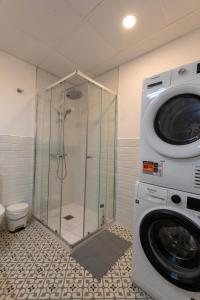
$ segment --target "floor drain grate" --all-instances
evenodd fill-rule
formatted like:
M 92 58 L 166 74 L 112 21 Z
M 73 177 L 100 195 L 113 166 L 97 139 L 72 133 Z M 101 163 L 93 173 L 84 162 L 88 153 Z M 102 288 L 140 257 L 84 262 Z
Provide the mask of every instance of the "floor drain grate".
M 68 216 L 64 216 L 65 221 L 66 220 L 70 220 L 74 218 L 74 216 L 70 215 L 66 215 Z

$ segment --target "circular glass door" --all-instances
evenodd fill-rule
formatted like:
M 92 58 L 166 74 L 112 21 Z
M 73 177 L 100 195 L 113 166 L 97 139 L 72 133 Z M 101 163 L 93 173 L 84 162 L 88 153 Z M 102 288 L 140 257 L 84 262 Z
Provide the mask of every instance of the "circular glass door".
M 193 94 L 181 94 L 173 97 L 162 105 L 158 111 L 155 118 L 154 123 L 154 127 L 157 134 L 162 140 L 170 144 L 175 145 L 184 145 L 192 143 L 200 139 L 200 96 Z
M 200 155 L 200 86 L 196 84 L 184 84 L 169 87 L 162 91 L 157 95 L 150 97 L 149 95 L 148 104 L 143 114 L 141 127 L 142 131 L 142 135 L 151 148 L 162 155 L 167 157 L 178 158 L 190 158 Z
M 177 286 L 189 291 L 200 291 L 200 228 L 188 218 L 176 212 L 168 210 L 156 210 L 146 215 L 143 220 L 140 227 L 140 238 L 143 249 L 147 257 L 156 270 L 169 281 Z

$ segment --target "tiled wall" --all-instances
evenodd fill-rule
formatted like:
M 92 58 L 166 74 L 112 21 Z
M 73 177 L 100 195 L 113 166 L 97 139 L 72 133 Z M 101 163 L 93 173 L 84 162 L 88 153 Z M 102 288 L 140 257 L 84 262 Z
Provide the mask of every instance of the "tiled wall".
M 116 186 L 116 222 L 122 225 L 131 230 L 132 230 L 133 216 L 134 187 L 137 177 L 138 152 L 139 148 L 139 139 L 119 139 L 117 143 L 117 163 Z
M 31 205 L 32 198 L 33 176 L 33 163 L 34 143 L 34 139 L 29 137 L 23 137 L 0 135 L 0 202 L 5 206 L 14 203 L 23 201 L 27 202 Z M 134 185 L 137 178 L 138 145 L 138 140 L 130 139 L 119 139 L 117 145 L 117 164 L 116 187 L 116 222 L 132 230 L 133 215 Z
M 31 206 L 32 197 L 33 175 L 33 161 L 34 139 L 30 137 L 23 137 L 4 135 L 0 135 L 0 202 L 5 206 L 14 203 L 23 201 L 28 202 Z

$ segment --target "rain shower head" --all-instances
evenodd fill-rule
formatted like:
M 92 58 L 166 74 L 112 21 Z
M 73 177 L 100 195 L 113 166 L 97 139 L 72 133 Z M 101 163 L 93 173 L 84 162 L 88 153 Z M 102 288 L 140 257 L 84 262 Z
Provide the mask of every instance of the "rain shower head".
M 66 94 L 67 97 L 72 100 L 77 100 L 81 98 L 82 96 L 82 92 L 80 90 L 73 88 L 69 90 L 68 90 Z

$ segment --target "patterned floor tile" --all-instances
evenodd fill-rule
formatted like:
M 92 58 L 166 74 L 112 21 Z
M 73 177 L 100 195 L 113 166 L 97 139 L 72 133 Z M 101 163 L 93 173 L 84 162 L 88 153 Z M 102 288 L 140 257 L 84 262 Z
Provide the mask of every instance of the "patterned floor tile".
M 128 249 L 125 253 L 108 272 L 102 279 L 98 281 L 86 270 L 75 261 L 70 255 L 69 249 L 61 242 L 36 221 L 32 221 L 25 230 L 13 234 L 5 231 L 0 232 L 0 300 L 9 300 L 13 299 L 22 300 L 45 300 L 49 299 L 56 300 L 72 299 L 109 300 L 142 299 L 151 300 L 145 293 L 138 288 L 134 287 L 131 280 L 131 272 L 132 248 Z M 121 226 L 115 224 L 106 227 L 112 232 L 129 241 L 133 238 L 130 232 Z

